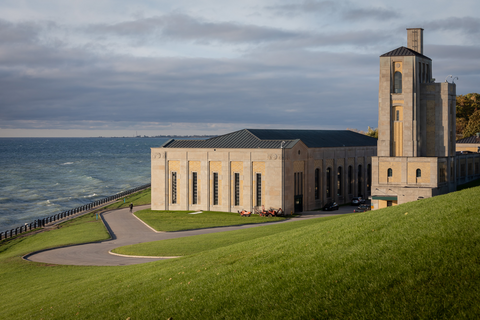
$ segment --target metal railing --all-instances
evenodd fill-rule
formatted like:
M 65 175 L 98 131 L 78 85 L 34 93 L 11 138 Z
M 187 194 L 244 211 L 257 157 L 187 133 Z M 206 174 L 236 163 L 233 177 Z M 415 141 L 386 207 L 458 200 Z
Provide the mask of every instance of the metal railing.
M 104 205 L 109 202 L 114 201 L 131 194 L 147 188 L 151 186 L 150 183 L 129 190 L 118 193 L 112 196 L 107 197 L 81 206 L 55 214 L 51 216 L 44 218 L 37 219 L 30 223 L 26 223 L 22 226 L 17 227 L 0 233 L 0 241 L 9 238 L 16 236 L 20 234 L 37 228 L 44 227 L 50 223 L 62 220 L 70 216 L 96 208 Z

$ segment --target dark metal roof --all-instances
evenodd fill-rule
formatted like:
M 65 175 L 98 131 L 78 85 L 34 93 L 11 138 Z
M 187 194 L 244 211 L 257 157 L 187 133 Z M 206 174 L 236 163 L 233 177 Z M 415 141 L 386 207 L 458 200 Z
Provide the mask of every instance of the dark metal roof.
M 469 137 L 457 140 L 456 143 L 465 143 L 480 144 L 480 138 L 479 138 L 475 135 Z
M 245 129 L 204 140 L 169 140 L 160 147 L 167 148 L 251 148 L 274 149 L 281 148 L 282 142 L 285 142 L 284 148 L 291 148 L 301 140 L 309 148 L 368 146 L 377 146 L 377 139 L 347 130 L 287 130 L 265 129 Z
M 421 57 L 426 59 L 431 60 L 430 58 L 413 50 L 402 46 L 398 48 L 384 54 L 379 57 L 399 56 L 416 56 Z

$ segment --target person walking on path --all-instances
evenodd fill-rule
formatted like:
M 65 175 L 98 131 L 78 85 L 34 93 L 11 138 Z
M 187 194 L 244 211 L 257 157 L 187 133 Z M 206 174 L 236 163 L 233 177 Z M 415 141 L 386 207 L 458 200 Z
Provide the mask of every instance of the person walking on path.
M 129 206 L 130 210 L 130 213 L 134 212 L 133 211 L 133 204 L 132 202 Z

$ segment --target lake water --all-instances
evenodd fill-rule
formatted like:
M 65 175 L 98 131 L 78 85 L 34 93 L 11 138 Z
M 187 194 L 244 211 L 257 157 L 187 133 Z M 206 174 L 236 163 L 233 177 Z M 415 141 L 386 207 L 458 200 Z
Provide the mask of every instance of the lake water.
M 0 138 L 0 232 L 32 221 L 36 219 L 45 217 L 145 184 L 150 183 L 150 148 L 160 146 L 169 139 L 161 138 Z

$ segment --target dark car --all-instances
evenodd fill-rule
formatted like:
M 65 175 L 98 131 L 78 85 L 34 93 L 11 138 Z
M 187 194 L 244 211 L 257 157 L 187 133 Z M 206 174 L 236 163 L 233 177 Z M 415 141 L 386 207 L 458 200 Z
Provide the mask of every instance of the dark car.
M 326 204 L 325 205 L 322 210 L 325 211 L 329 211 L 338 210 L 339 207 L 337 203 L 335 202 L 331 202 Z
M 351 204 L 351 205 L 355 205 L 357 206 L 365 203 L 365 199 L 364 199 L 361 197 L 353 197 Z
M 355 209 L 354 208 L 354 212 L 365 212 L 371 210 L 371 209 L 370 205 L 364 204 L 363 204 L 359 206 Z

